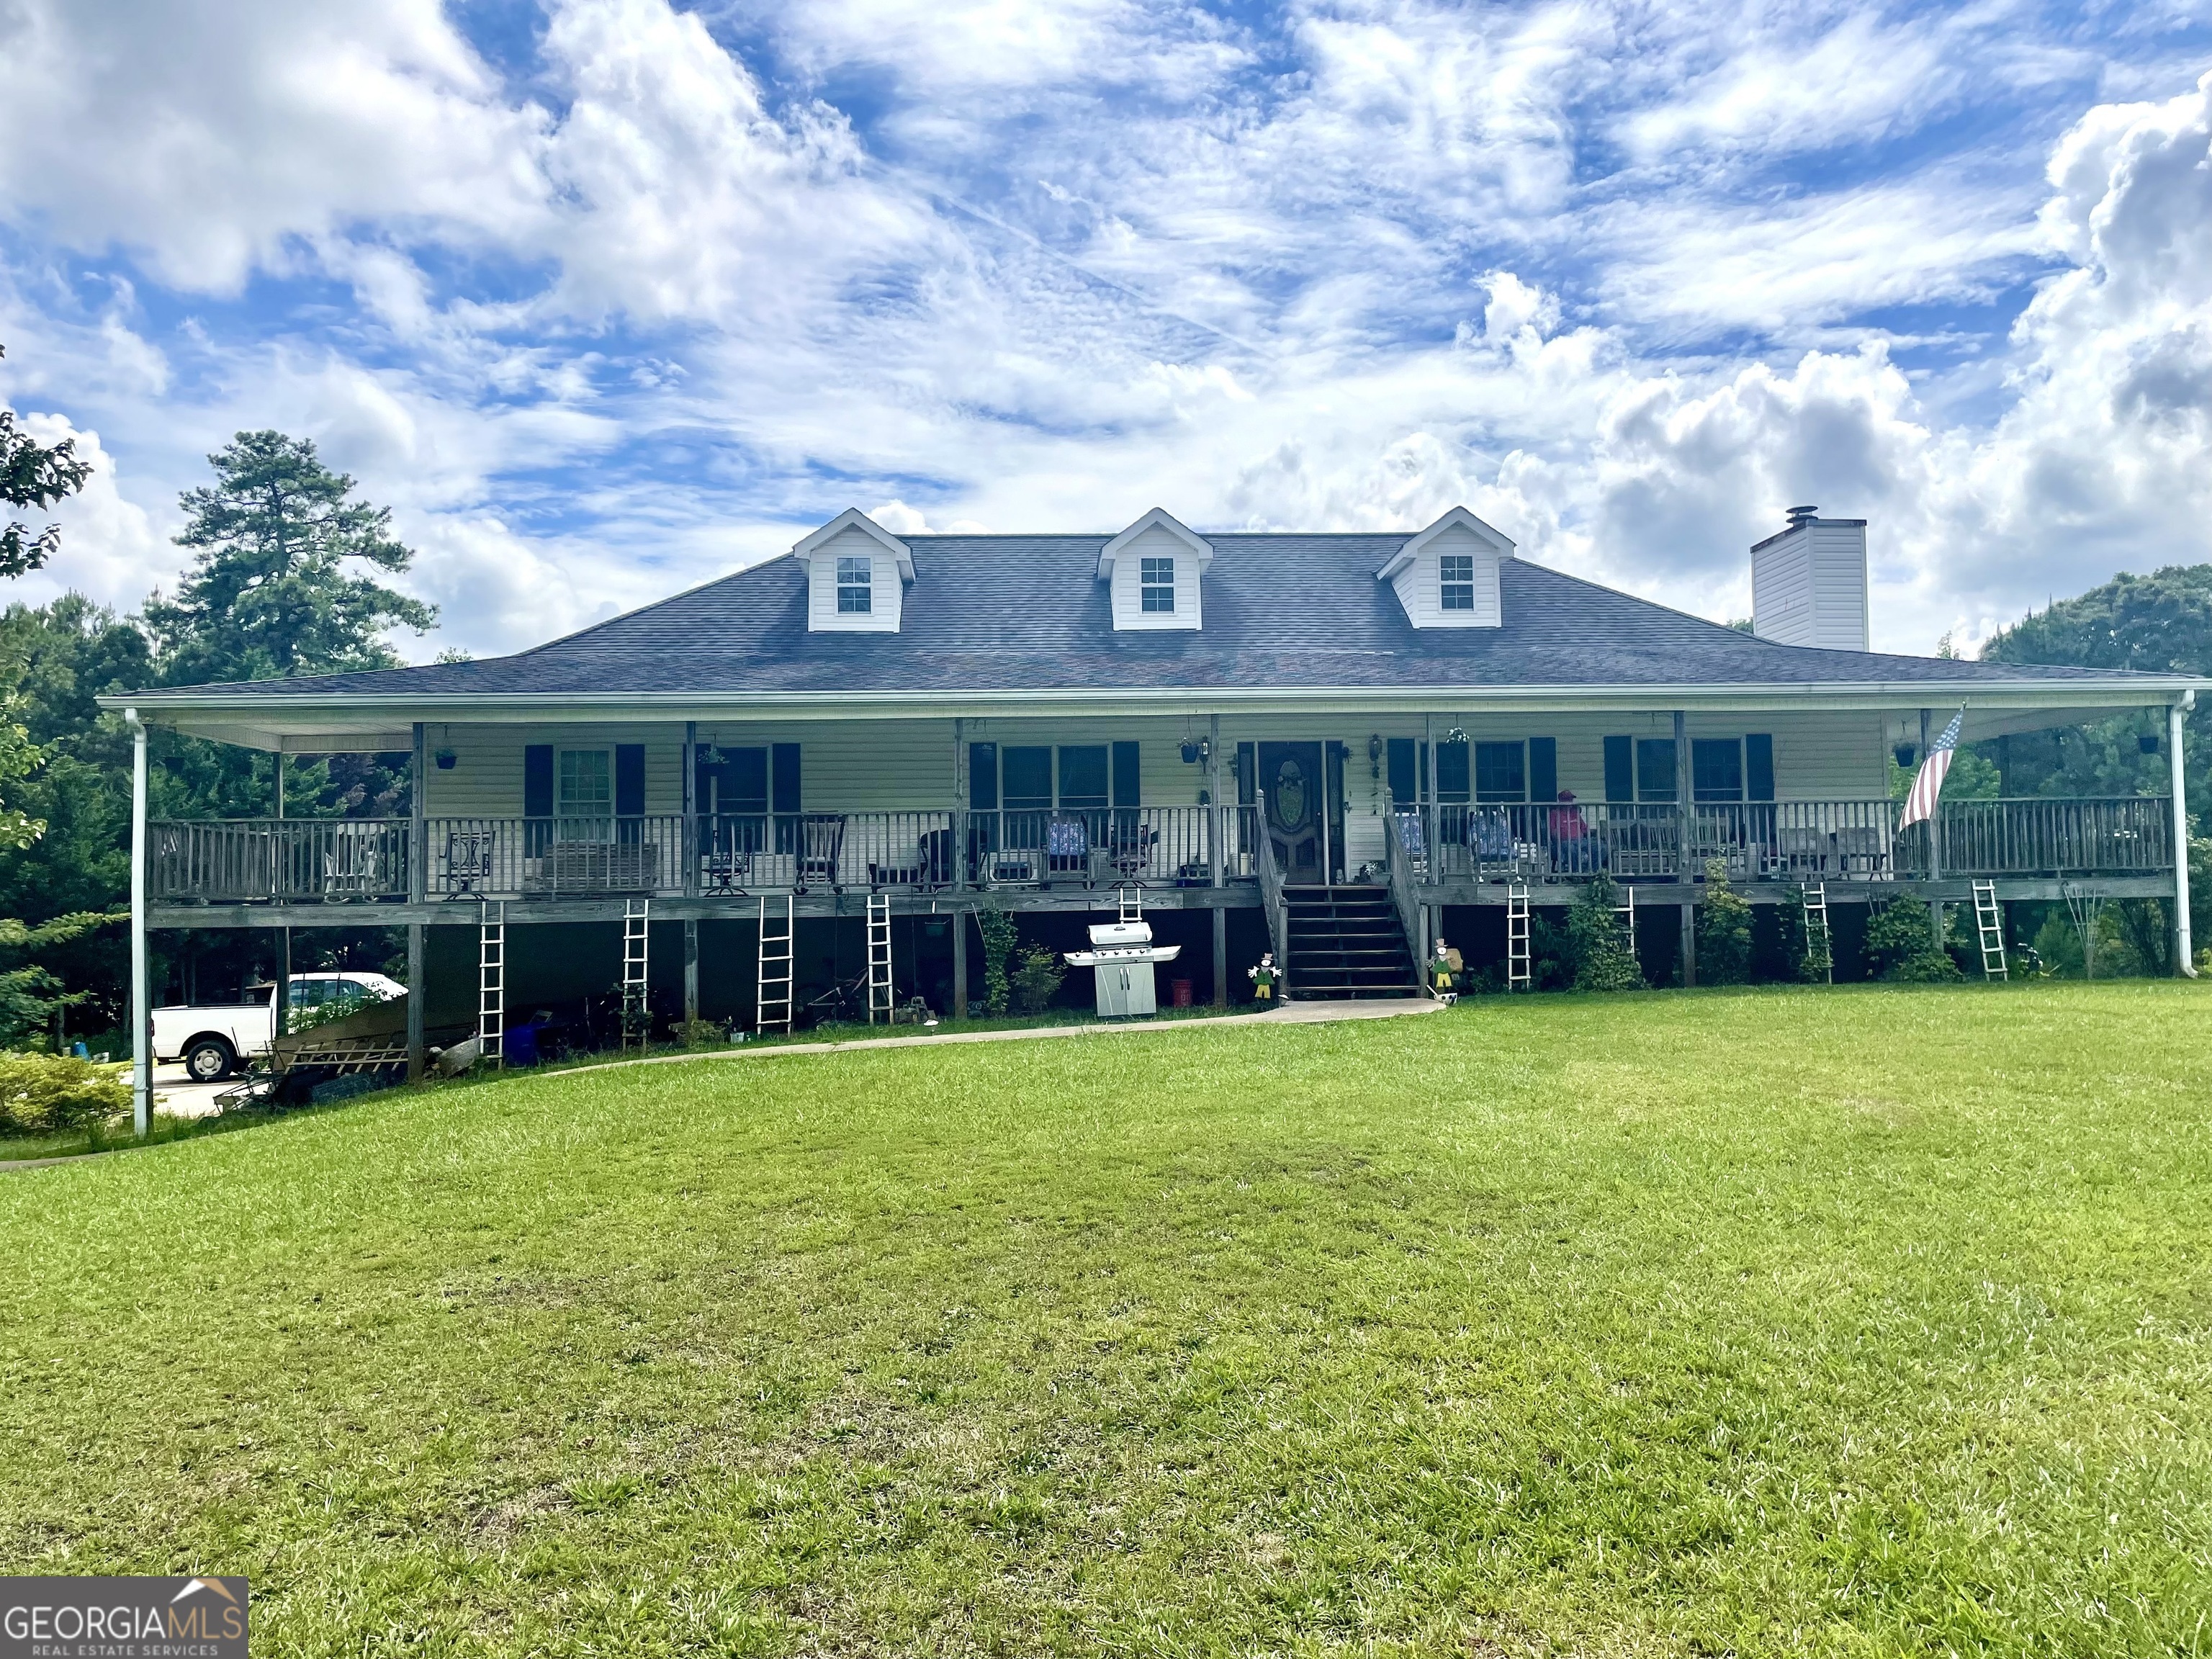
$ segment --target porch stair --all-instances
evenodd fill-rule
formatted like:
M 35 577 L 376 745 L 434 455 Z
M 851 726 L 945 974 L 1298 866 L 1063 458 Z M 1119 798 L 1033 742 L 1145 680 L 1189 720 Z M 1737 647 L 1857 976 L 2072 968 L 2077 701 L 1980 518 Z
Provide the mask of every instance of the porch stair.
M 1291 994 L 1298 1000 L 1365 1000 L 1418 997 L 1425 994 L 1389 889 L 1369 885 L 1309 886 L 1285 885 L 1283 890 L 1287 915 L 1287 981 Z

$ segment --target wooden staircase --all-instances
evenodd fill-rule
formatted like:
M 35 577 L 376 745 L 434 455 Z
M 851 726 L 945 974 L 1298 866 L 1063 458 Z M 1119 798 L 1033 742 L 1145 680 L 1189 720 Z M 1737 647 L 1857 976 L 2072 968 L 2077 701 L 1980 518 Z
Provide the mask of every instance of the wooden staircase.
M 1424 994 L 1418 969 L 1409 953 L 1405 932 L 1388 888 L 1370 885 L 1284 886 L 1288 926 L 1287 979 L 1290 995 L 1297 1000 L 1409 998 Z

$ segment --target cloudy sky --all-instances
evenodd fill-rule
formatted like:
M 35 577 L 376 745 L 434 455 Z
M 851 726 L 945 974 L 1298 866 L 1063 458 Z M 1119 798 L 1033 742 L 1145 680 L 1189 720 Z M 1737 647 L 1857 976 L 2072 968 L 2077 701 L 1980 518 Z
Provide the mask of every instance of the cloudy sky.
M 47 437 L 74 432 L 100 471 L 64 514 L 65 552 L 22 596 L 74 586 L 125 608 L 176 575 L 176 497 L 232 431 L 270 425 L 312 438 L 395 515 L 445 626 L 403 652 L 508 650 L 768 555 L 854 504 L 898 530 L 1115 530 L 1157 503 L 1197 527 L 1407 529 L 1464 501 L 1538 559 L 1721 617 L 1748 610 L 1746 548 L 1798 501 L 1872 520 L 1877 644 L 1923 651 L 2127 569 L 2212 558 L 2212 3 L 1868 6 L 1189 0 L 0 0 L 0 396 Z

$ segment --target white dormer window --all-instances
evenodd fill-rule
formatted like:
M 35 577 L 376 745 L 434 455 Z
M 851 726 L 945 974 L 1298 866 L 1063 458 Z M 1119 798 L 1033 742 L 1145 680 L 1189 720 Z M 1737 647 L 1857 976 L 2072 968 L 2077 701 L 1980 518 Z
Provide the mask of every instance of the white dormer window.
M 1140 559 L 1140 609 L 1143 613 L 1171 614 L 1175 610 L 1176 560 L 1172 557 L 1148 557 Z
M 901 627 L 904 585 L 915 578 L 912 550 L 856 509 L 849 509 L 796 544 L 792 553 L 806 577 L 806 624 L 810 632 L 898 632 Z
M 1102 547 L 1097 575 L 1109 585 L 1113 628 L 1117 631 L 1158 629 L 1199 630 L 1202 626 L 1201 583 L 1214 555 L 1211 544 L 1156 507 Z
M 867 615 L 872 613 L 872 559 L 866 556 L 841 556 L 837 560 L 837 608 L 840 615 Z
M 1513 556 L 1513 542 L 1463 507 L 1455 507 L 1429 527 L 1407 538 L 1376 574 L 1379 579 L 1390 582 L 1409 622 L 1415 629 L 1495 628 L 1502 625 L 1501 566 Z
M 1441 608 L 1445 611 L 1472 611 L 1474 608 L 1474 557 L 1471 555 L 1447 555 L 1439 557 Z

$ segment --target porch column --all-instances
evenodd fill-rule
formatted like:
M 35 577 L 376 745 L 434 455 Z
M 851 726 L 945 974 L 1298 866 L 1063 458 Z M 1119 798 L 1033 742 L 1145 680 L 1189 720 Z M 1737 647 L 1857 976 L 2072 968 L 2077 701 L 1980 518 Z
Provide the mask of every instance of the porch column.
M 1932 811 L 1925 829 L 1928 848 L 1928 877 L 1932 881 L 1942 878 L 1942 852 L 1936 816 Z M 1932 941 L 1938 951 L 1943 949 L 1945 942 L 1944 907 L 1941 899 L 1930 899 L 1929 904 Z M 1919 732 L 1918 764 L 1925 765 L 1930 740 L 1932 710 L 1923 708 L 1919 712 Z
M 426 964 L 426 927 L 419 921 L 407 927 L 407 1008 L 406 1012 L 407 1079 L 410 1083 L 421 1080 L 427 1061 L 426 1022 L 428 994 Z
M 1218 714 L 1210 717 L 1208 744 L 1209 771 L 1207 831 L 1210 884 L 1218 889 L 1224 884 L 1225 863 L 1224 847 L 1224 811 L 1222 799 L 1220 720 Z M 1222 977 L 1217 970 L 1217 1002 L 1225 1001 L 1225 994 L 1219 990 Z M 1216 954 L 1219 958 L 1220 946 L 1217 941 Z
M 964 718 L 956 717 L 953 723 L 952 787 L 949 820 L 951 829 L 951 885 L 955 893 L 966 886 L 968 857 L 969 851 L 966 813 L 969 805 L 966 732 Z M 955 949 L 956 971 L 964 962 L 964 955 L 957 943 Z M 953 1017 L 965 1018 L 964 1004 Z M 955 937 L 957 941 L 961 932 L 956 925 Z
M 682 751 L 681 810 L 684 822 L 678 836 L 684 860 L 682 890 L 685 898 L 697 897 L 699 888 L 699 842 L 696 817 L 698 810 L 696 789 L 697 722 L 689 720 L 684 723 Z M 687 944 L 687 963 L 695 954 Z M 695 1000 L 690 992 L 687 988 L 687 1000 Z M 696 1018 L 694 1012 L 687 1012 L 686 1018 Z
M 416 921 L 407 927 L 407 1079 L 419 1082 L 427 1067 L 427 943 L 425 925 Z M 410 765 L 410 820 L 409 849 L 409 890 L 410 901 L 418 904 L 426 901 L 428 878 L 426 726 L 419 720 L 412 725 Z
M 1674 757 L 1678 840 L 1678 879 L 1687 892 L 1702 872 L 1696 867 L 1692 805 L 1692 772 L 1686 730 L 1686 711 L 1676 710 L 1671 718 Z M 1683 985 L 1691 988 L 1696 986 L 1696 906 L 1687 896 L 1680 907 L 1680 945 Z
M 148 763 L 147 732 L 136 708 L 128 708 L 124 713 L 133 739 L 132 781 L 131 933 L 131 937 L 134 1130 L 142 1139 L 150 1132 L 152 1095 L 148 935 Z
M 1217 905 L 1212 911 L 1212 944 L 1213 970 L 1212 1002 L 1218 1007 L 1227 1007 L 1229 1000 L 1229 966 L 1226 956 L 1226 909 Z
M 2173 909 L 2174 958 L 2178 971 L 2184 976 L 2197 977 L 2193 952 L 2188 853 L 2188 832 L 2183 738 L 2185 714 L 2193 702 L 2194 693 L 2168 708 L 2168 742 L 2175 866 Z
M 684 1018 L 686 1022 L 696 1022 L 699 1018 L 699 921 L 695 918 L 687 918 L 684 923 L 684 980 L 683 983 Z
M 952 969 L 954 1007 L 951 1018 L 964 1020 L 968 1016 L 968 976 L 967 934 L 969 925 L 969 912 L 957 909 L 952 915 Z
M 278 930 L 279 957 L 272 1014 L 272 1033 L 278 1037 L 287 1035 L 289 1027 L 289 984 L 292 969 L 292 933 L 288 924 Z M 278 738 L 273 768 L 274 817 L 280 825 L 283 820 L 285 807 L 284 790 L 285 763 L 282 736 Z M 278 875 L 278 902 L 289 902 L 289 895 L 282 891 L 284 878 Z M 276 837 L 279 860 L 283 860 L 281 829 Z M 285 865 L 281 861 L 276 867 L 281 873 Z M 419 753 L 419 726 L 416 746 Z

